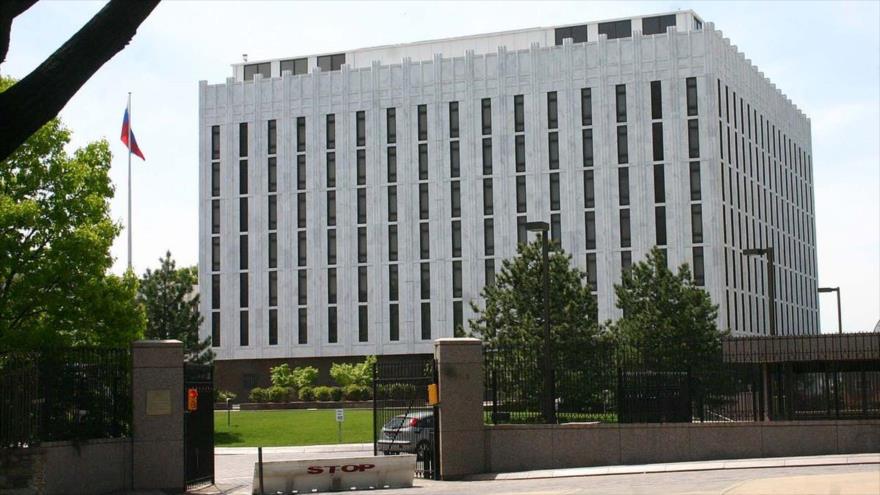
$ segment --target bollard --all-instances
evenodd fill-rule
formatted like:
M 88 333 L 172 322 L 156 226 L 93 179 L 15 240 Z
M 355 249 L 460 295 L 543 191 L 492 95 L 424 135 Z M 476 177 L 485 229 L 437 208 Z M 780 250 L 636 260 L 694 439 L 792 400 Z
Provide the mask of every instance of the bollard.
M 263 472 L 262 451 L 262 447 L 258 447 L 258 461 L 259 481 L 260 495 L 264 495 L 264 487 Z
M 231 423 L 231 399 L 227 397 L 226 401 L 227 411 L 227 427 L 230 427 Z

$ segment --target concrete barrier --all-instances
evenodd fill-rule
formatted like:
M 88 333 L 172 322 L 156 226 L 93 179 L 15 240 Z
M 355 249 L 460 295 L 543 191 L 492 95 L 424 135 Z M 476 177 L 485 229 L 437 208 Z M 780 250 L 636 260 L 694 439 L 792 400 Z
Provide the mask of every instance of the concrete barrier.
M 263 461 L 263 493 L 290 493 L 294 491 L 299 493 L 337 491 L 346 491 L 355 489 L 402 488 L 412 487 L 416 464 L 416 456 L 409 454 L 394 456 L 333 458 L 287 461 Z M 260 494 L 260 478 L 259 463 L 255 463 L 254 469 L 253 494 Z

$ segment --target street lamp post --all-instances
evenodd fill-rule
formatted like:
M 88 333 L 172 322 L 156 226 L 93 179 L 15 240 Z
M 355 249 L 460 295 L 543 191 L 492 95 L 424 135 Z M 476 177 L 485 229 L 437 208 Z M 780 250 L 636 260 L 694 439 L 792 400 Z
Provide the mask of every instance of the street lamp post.
M 841 334 L 842 332 L 841 308 L 840 295 L 840 287 L 823 287 L 818 289 L 818 293 L 823 293 L 836 292 L 837 302 L 838 329 L 838 333 Z
M 555 380 L 553 374 L 551 333 L 550 326 L 549 273 L 549 251 L 547 234 L 549 230 L 549 222 L 526 222 L 526 230 L 530 232 L 540 232 L 542 243 L 542 259 L 544 322 L 544 356 L 543 363 L 544 395 L 542 402 L 543 415 L 547 424 L 556 424 L 556 419 L 554 395 Z
M 773 247 L 744 249 L 742 253 L 747 256 L 762 255 L 766 256 L 768 265 L 767 272 L 769 304 L 770 334 L 772 336 L 777 335 L 776 322 L 776 305 L 775 282 L 775 274 L 774 251 Z

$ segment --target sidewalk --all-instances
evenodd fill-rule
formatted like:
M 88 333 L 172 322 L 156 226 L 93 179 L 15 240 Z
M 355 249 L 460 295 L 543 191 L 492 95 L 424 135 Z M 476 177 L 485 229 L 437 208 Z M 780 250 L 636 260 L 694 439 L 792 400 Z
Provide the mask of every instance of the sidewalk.
M 880 464 L 880 453 L 875 454 L 828 455 L 820 456 L 767 458 L 725 460 L 633 465 L 625 465 L 543 470 L 503 473 L 491 473 L 468 476 L 464 481 L 507 480 L 519 480 L 549 478 L 579 477 L 630 474 L 718 470 L 725 469 L 745 469 L 791 467 L 844 465 L 855 464 Z

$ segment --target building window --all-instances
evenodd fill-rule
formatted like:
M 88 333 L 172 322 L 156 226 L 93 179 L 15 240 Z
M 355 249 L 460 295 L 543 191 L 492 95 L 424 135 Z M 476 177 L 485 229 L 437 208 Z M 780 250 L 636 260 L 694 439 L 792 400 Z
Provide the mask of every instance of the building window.
M 695 284 L 699 286 L 705 285 L 705 280 L 703 251 L 703 247 L 693 247 L 693 267 Z
M 211 257 L 212 263 L 212 271 L 220 271 L 220 239 L 217 235 L 211 238 L 212 244 Z
M 654 122 L 652 125 L 652 133 L 653 161 L 662 161 L 664 158 L 663 135 L 663 126 L 661 122 Z
M 628 152 L 627 129 L 626 125 L 622 125 L 617 127 L 617 146 L 618 164 L 624 164 L 628 163 Z
M 387 181 L 390 183 L 396 182 L 396 147 L 392 146 L 387 148 Z
M 241 197 L 239 200 L 239 208 L 240 232 L 248 232 L 248 197 Z
M 463 306 L 462 301 L 453 301 L 453 333 L 454 337 L 465 337 L 463 326 Z
M 277 144 L 277 135 L 276 120 L 269 120 L 267 123 L 267 153 L 271 155 L 276 154 Z
M 420 220 L 427 220 L 429 217 L 429 185 L 426 183 L 419 183 L 419 216 Z
M 298 270 L 297 275 L 297 282 L 298 304 L 302 306 L 307 304 L 307 295 L 308 289 L 307 270 Z
M 582 144 L 583 166 L 586 167 L 592 167 L 594 163 L 593 136 L 592 129 L 582 129 Z
M 593 170 L 586 170 L 583 172 L 584 176 L 584 208 L 595 208 L 595 192 Z
M 248 194 L 248 160 L 240 160 L 239 165 L 239 194 Z
M 298 342 L 300 345 L 304 345 L 308 343 L 308 331 L 307 316 L 307 312 L 306 308 L 298 308 Z
M 368 306 L 364 305 L 360 305 L 358 308 L 358 342 L 368 342 Z
M 419 180 L 428 180 L 428 146 L 426 143 L 418 144 L 418 164 Z
M 245 347 L 249 345 L 249 319 L 247 310 L 242 310 L 244 311 L 240 311 L 239 332 L 239 346 Z
M 307 264 L 307 247 L 306 240 L 307 240 L 305 231 L 298 232 L 297 248 L 298 266 L 302 267 Z
M 269 345 L 278 345 L 278 324 L 277 309 L 269 309 L 269 325 L 268 334 Z
M 216 197 L 220 195 L 220 162 L 213 162 L 211 166 L 212 167 L 211 178 L 211 196 Z
M 420 263 L 420 295 L 422 300 L 430 299 L 430 264 L 426 262 Z
M 585 214 L 585 245 L 586 249 L 596 249 L 595 211 L 586 211 Z
M 327 235 L 327 265 L 334 265 L 337 263 L 336 256 L 336 229 L 329 229 Z
M 398 244 L 397 225 L 389 225 L 388 238 L 389 261 L 398 261 Z
M 587 281 L 593 291 L 597 291 L 597 270 L 596 253 L 588 253 L 586 259 L 586 269 Z
M 494 256 L 494 224 L 492 218 L 485 218 L 484 221 L 484 254 L 487 256 Z
M 366 224 L 367 218 L 366 195 L 366 188 L 357 188 L 357 224 Z
M 361 147 L 365 146 L 365 111 L 356 111 L 356 146 Z
M 494 261 L 493 259 L 486 259 L 484 265 L 485 285 L 493 285 L 495 280 L 495 276 Z
M 303 193 L 299 193 L 297 196 L 297 228 L 305 228 L 306 226 L 307 211 L 306 208 L 306 195 Z
M 572 43 L 582 43 L 587 41 L 587 25 L 579 25 L 577 26 L 572 26 L 555 29 L 555 45 L 559 46 L 563 44 L 563 40 L 567 38 L 572 39 Z
M 621 265 L 622 271 L 626 272 L 631 268 L 632 262 L 632 256 L 631 251 L 621 251 Z
M 220 160 L 220 126 L 211 126 L 211 150 L 212 148 L 211 156 L 212 160 Z
M 328 150 L 335 149 L 335 114 L 326 114 L 326 147 Z
M 526 190 L 526 176 L 516 176 L 516 209 L 517 213 L 525 213 L 527 208 L 526 197 L 527 197 Z
M 557 243 L 561 243 L 561 217 L 559 213 L 551 214 L 550 228 L 551 239 Z
M 327 271 L 327 288 L 328 304 L 336 304 L 337 300 L 337 273 L 335 268 L 329 268 Z
M 551 211 L 556 211 L 560 210 L 560 206 L 561 201 L 560 194 L 560 186 L 559 173 L 550 173 L 549 176 L 550 200 L 550 207 Z
M 688 140 L 689 158 L 699 158 L 700 154 L 698 124 L 698 119 L 690 119 L 688 122 Z
M 526 168 L 525 147 L 525 135 L 516 135 L 515 138 L 515 165 L 517 173 L 524 172 Z
M 459 259 L 459 261 L 453 261 L 452 266 L 452 272 L 453 270 L 452 279 L 453 297 L 458 298 L 462 297 L 462 263 Z
M 547 93 L 547 109 L 548 129 L 558 129 L 558 119 L 557 96 L 557 92 L 553 91 Z
M 581 110 L 582 126 L 592 126 L 592 113 L 591 90 L 590 88 L 581 88 Z
M 687 116 L 694 116 L 698 115 L 697 88 L 697 82 L 695 77 L 686 78 L 686 90 L 687 112 Z
M 268 230 L 277 230 L 277 195 L 269 195 L 268 198 Z
M 642 19 L 642 34 L 647 35 L 662 34 L 667 32 L 667 28 L 676 26 L 676 14 L 671 14 L 669 15 L 650 17 L 646 17 Z
M 559 153 L 558 132 L 550 132 L 548 135 L 548 146 L 549 168 L 551 170 L 555 170 L 559 168 Z
M 491 138 L 482 138 L 482 161 L 483 175 L 492 175 L 492 142 Z
M 689 164 L 690 186 L 690 198 L 694 201 L 699 201 L 701 198 L 701 185 L 700 162 L 692 162 Z
M 483 180 L 483 196 L 484 210 L 483 214 L 488 216 L 493 214 L 494 206 L 493 197 L 493 193 L 492 178 L 487 178 Z
M 599 34 L 605 34 L 608 39 L 613 39 L 631 37 L 632 32 L 630 20 L 624 20 L 620 21 L 600 23 L 599 22 L 598 29 Z
M 461 217 L 461 204 L 460 181 L 453 181 L 450 183 L 451 195 L 451 217 Z
M 621 247 L 626 248 L 631 247 L 630 219 L 630 213 L 629 209 L 622 209 L 619 211 L 620 231 L 620 243 Z
M 297 152 L 304 152 L 306 148 L 306 124 L 305 117 L 297 117 L 296 121 L 297 125 Z
M 244 80 L 246 81 L 253 80 L 256 74 L 260 74 L 263 78 L 267 78 L 271 77 L 271 65 L 268 61 L 263 63 L 249 64 L 244 66 Z
M 328 343 L 338 343 L 338 330 L 337 311 L 337 307 L 328 307 Z
M 419 240 L 420 258 L 425 260 L 430 258 L 430 246 L 429 227 L 428 223 L 424 222 L 419 224 L 419 228 L 420 232 Z
M 307 74 L 308 71 L 307 58 L 297 58 L 299 59 L 283 60 L 280 63 L 280 68 L 281 72 L 289 71 L 293 75 L 298 75 Z
M 650 83 L 651 93 L 651 103 L 652 119 L 662 119 L 662 100 L 661 81 L 653 81 Z
M 619 123 L 623 123 L 627 121 L 626 96 L 626 88 L 625 84 L 619 84 L 615 86 L 616 104 L 616 121 Z
M 395 108 L 388 108 L 386 111 L 386 138 L 388 144 L 392 144 L 396 143 L 396 112 Z
M 394 264 L 389 265 L 389 300 L 393 301 L 397 301 L 399 297 L 398 274 L 398 266 Z
M 667 241 L 666 230 L 666 212 L 664 206 L 657 206 L 655 209 L 655 227 L 656 245 L 661 246 L 666 245 Z
M 212 286 L 211 299 L 212 303 L 211 305 L 212 309 L 220 309 L 220 274 L 212 274 Z
M 655 203 L 665 203 L 665 188 L 664 165 L 658 164 L 653 166 L 654 197 Z
M 427 120 L 427 105 L 418 105 L 417 109 L 418 119 L 418 140 L 423 141 L 427 140 L 427 129 L 428 125 Z
M 492 131 L 491 98 L 483 98 L 481 101 L 481 119 L 482 135 L 490 135 Z
M 317 58 L 317 65 L 323 72 L 340 70 L 341 66 L 345 63 L 345 53 L 337 54 L 319 56 Z
M 248 273 L 239 273 L 239 284 L 240 306 L 242 308 L 247 308 L 249 300 L 248 293 Z
M 514 116 L 515 132 L 524 132 L 524 99 L 523 95 L 515 95 L 514 98 Z
M 358 227 L 357 245 L 358 257 L 358 263 L 367 263 L 367 236 L 366 227 Z
M 452 257 L 461 257 L 461 247 L 462 243 L 461 236 L 461 223 L 458 219 L 452 222 L 452 228 L 451 226 L 452 233 L 451 237 L 452 245 Z
M 449 102 L 449 126 L 450 138 L 459 138 L 459 111 L 458 102 Z
M 277 306 L 278 296 L 277 271 L 270 271 L 268 281 L 269 288 L 268 293 L 268 306 Z
M 326 155 L 326 184 L 328 188 L 332 188 L 336 187 L 335 180 L 336 182 L 336 171 L 335 152 L 328 152 Z
M 450 175 L 452 178 L 456 178 L 460 177 L 460 144 L 458 140 L 450 141 Z
M 692 204 L 691 209 L 692 241 L 694 244 L 703 243 L 702 217 L 701 204 Z
M 214 199 L 216 200 L 212 200 L 212 212 L 211 216 L 212 220 L 212 234 L 220 234 L 220 205 L 219 200 Z
M 239 157 L 247 157 L 248 153 L 248 123 L 244 122 L 239 124 Z
M 245 233 L 240 236 L 240 245 L 239 249 L 240 259 L 240 269 L 244 270 L 248 269 L 248 237 Z
M 212 344 L 213 347 L 219 347 L 221 344 L 221 340 L 220 315 L 219 311 L 215 311 L 211 313 Z
M 619 167 L 618 170 L 618 185 L 619 201 L 619 205 L 624 206 L 629 205 L 629 176 L 627 167 Z
M 421 302 L 421 340 L 431 340 L 431 311 L 430 302 L 426 301 Z
M 389 304 L 389 340 L 394 341 L 399 341 L 399 308 L 398 304 Z

